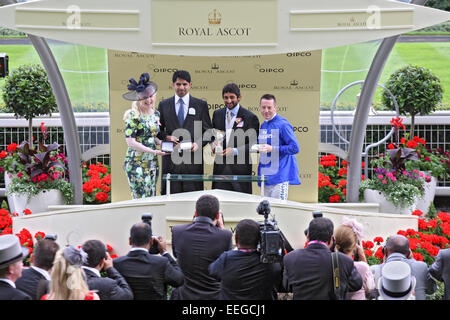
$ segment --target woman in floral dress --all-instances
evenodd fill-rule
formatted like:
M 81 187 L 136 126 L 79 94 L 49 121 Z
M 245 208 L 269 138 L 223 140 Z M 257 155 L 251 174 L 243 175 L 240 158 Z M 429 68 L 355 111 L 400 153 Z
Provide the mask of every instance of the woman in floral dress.
M 124 94 L 123 97 L 128 100 L 133 101 L 131 109 L 127 110 L 124 115 L 125 127 L 125 136 L 128 147 L 125 158 L 125 169 L 132 194 L 134 199 L 156 196 L 156 188 L 159 169 L 157 156 L 166 154 L 156 148 L 162 142 L 156 137 L 159 130 L 159 112 L 155 108 L 157 85 L 151 81 L 148 74 L 142 74 L 138 84 L 134 79 L 130 79 L 130 83 L 128 86 L 129 92 Z

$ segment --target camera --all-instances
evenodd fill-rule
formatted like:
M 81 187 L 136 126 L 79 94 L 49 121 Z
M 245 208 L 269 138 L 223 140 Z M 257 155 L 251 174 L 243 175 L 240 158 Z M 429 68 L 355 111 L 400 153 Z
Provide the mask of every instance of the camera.
M 267 200 L 263 200 L 258 206 L 256 210 L 258 214 L 264 216 L 264 222 L 260 223 L 260 237 L 259 250 L 261 255 L 259 260 L 263 263 L 273 263 L 282 262 L 283 256 L 288 252 L 292 251 L 293 249 L 279 228 L 275 219 L 269 219 L 268 217 L 271 211 L 270 205 Z
M 157 254 L 159 253 L 157 237 L 153 236 L 155 235 L 153 233 L 152 236 L 154 239 L 153 243 L 149 251 L 150 254 Z M 148 224 L 151 228 L 152 224 L 151 225 L 152 217 L 152 213 L 143 213 L 141 217 L 142 221 L 142 222 Z
M 57 240 L 57 235 L 55 234 L 46 234 L 44 238 L 45 239 L 47 239 L 55 241 Z
M 312 211 L 313 218 L 316 218 L 323 217 L 323 215 L 321 211 L 314 211 L 313 213 Z M 305 236 L 307 236 L 309 231 L 309 228 L 306 228 L 304 231 Z

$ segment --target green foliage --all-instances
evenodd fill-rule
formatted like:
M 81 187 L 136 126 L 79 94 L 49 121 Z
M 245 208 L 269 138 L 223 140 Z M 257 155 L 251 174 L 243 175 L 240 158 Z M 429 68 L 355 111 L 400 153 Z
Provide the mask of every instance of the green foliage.
M 425 6 L 429 7 L 446 11 L 450 11 L 450 0 L 428 0 L 425 4 Z
M 438 105 L 442 101 L 443 91 L 439 78 L 432 73 L 429 69 L 416 65 L 408 65 L 397 70 L 390 76 L 385 85 L 388 90 L 392 92 L 396 99 L 398 104 L 400 115 L 411 115 L 411 129 L 410 134 L 414 137 L 414 117 L 419 114 L 422 115 L 427 115 L 435 111 Z M 395 110 L 395 104 L 386 90 L 382 95 L 382 104 L 390 110 Z
M 39 184 L 35 183 L 24 183 L 22 179 L 18 177 L 14 177 L 8 186 L 6 194 L 8 196 L 14 194 L 27 195 L 28 199 L 38 194 L 44 190 L 50 190 L 55 189 L 61 191 L 66 204 L 71 204 L 73 199 L 74 193 L 73 185 L 67 181 L 63 179 L 48 180 Z
M 41 65 L 23 65 L 12 71 L 5 81 L 3 95 L 3 99 L 5 103 L 5 111 L 10 112 L 15 114 L 16 118 L 22 117 L 28 120 L 41 115 L 51 115 L 51 113 L 57 111 L 56 101 L 45 70 Z
M 401 115 L 409 115 L 414 116 L 418 114 L 423 115 L 427 115 L 434 111 L 442 99 L 443 90 L 439 78 L 433 74 L 430 70 L 420 66 L 414 65 L 409 65 L 395 71 L 390 77 L 386 84 L 387 89 L 391 91 L 396 98 L 399 106 L 399 111 Z M 382 98 L 382 103 L 390 110 L 395 111 L 395 107 L 389 94 L 384 91 Z

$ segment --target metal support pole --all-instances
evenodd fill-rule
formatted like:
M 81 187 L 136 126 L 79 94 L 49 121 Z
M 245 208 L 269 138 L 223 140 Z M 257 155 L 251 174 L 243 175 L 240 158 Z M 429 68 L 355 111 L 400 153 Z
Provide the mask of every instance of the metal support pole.
M 384 38 L 376 54 L 369 70 L 361 92 L 360 98 L 358 102 L 351 133 L 351 137 L 348 151 L 349 157 L 349 165 L 347 179 L 347 194 L 346 198 L 348 203 L 359 202 L 359 185 L 361 181 L 361 155 L 363 151 L 363 146 L 367 124 L 368 116 L 370 107 L 375 91 L 377 84 L 387 60 L 399 36 Z M 425 4 L 428 0 L 412 0 L 411 4 L 421 5 Z
M 45 39 L 37 36 L 27 35 L 38 53 L 47 72 L 48 78 L 53 90 L 58 107 L 61 119 L 67 151 L 69 172 L 70 174 L 70 181 L 74 187 L 74 197 L 73 204 L 83 204 L 82 182 L 81 153 L 77 128 L 73 111 L 69 96 L 65 84 L 54 57 Z
M 75 119 L 70 100 L 66 87 L 53 54 L 44 38 L 39 37 L 28 34 L 28 37 L 33 45 L 39 56 L 47 73 L 49 81 L 53 90 L 61 118 L 68 157 L 68 164 L 70 175 L 70 181 L 74 187 L 74 195 L 73 204 L 83 204 L 82 181 L 81 158 L 81 151 Z M 0 4 L 7 5 L 18 3 L 15 0 L 0 0 Z

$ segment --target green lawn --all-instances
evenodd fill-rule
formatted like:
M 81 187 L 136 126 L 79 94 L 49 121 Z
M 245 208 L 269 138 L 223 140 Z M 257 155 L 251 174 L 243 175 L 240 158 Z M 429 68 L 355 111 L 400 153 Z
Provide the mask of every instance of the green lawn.
M 58 44 L 50 46 L 60 69 L 68 90 L 69 95 L 73 104 L 108 103 L 109 95 L 107 70 L 108 70 L 106 50 L 98 48 L 65 44 L 63 45 Z M 41 63 L 39 57 L 33 47 L 29 45 L 10 45 L 4 46 L 0 45 L 0 52 L 6 52 L 9 57 L 9 64 L 10 72 L 19 65 L 28 64 Z M 3 86 L 4 80 L 0 78 L 0 87 Z
M 109 95 L 108 86 L 107 62 L 107 53 L 104 49 L 66 44 L 51 45 L 67 86 L 73 104 L 84 104 L 101 103 L 108 104 Z M 321 97 L 321 106 L 330 107 L 333 100 L 340 89 L 352 82 L 365 79 L 372 60 L 381 41 L 371 42 L 327 49 L 323 50 Z M 430 69 L 441 79 L 441 83 L 444 89 L 443 108 L 450 109 L 450 42 L 431 42 L 429 43 L 397 43 L 392 51 L 381 76 L 380 82 L 382 85 L 393 71 L 407 64 L 418 64 Z M 28 45 L 10 45 L 0 46 L 0 52 L 6 52 L 10 60 L 10 71 L 21 64 L 40 63 L 40 59 L 32 46 Z M 359 86 L 346 91 L 338 101 L 338 109 L 347 107 L 354 108 L 356 94 L 361 90 Z M 375 103 L 383 90 L 378 89 L 375 99 Z M 5 81 L 0 78 L 0 88 Z
M 322 68 L 321 101 L 323 106 L 330 106 L 334 98 L 341 89 L 348 84 L 360 80 L 364 80 L 370 67 L 373 58 L 380 42 L 376 42 L 366 43 L 327 49 L 323 51 Z M 450 42 L 431 42 L 427 43 L 397 43 L 390 55 L 383 70 L 379 83 L 384 84 L 389 77 L 394 71 L 407 64 L 417 64 L 430 69 L 439 77 L 444 90 L 444 94 L 442 102 L 445 108 L 450 109 Z M 347 91 L 339 98 L 338 103 L 342 107 L 355 104 L 355 97 L 361 88 L 358 85 Z M 383 89 L 378 89 L 375 98 L 376 102 Z M 326 72 L 329 71 L 345 71 L 340 73 L 332 72 Z M 364 70 L 357 72 L 348 72 L 353 70 Z

